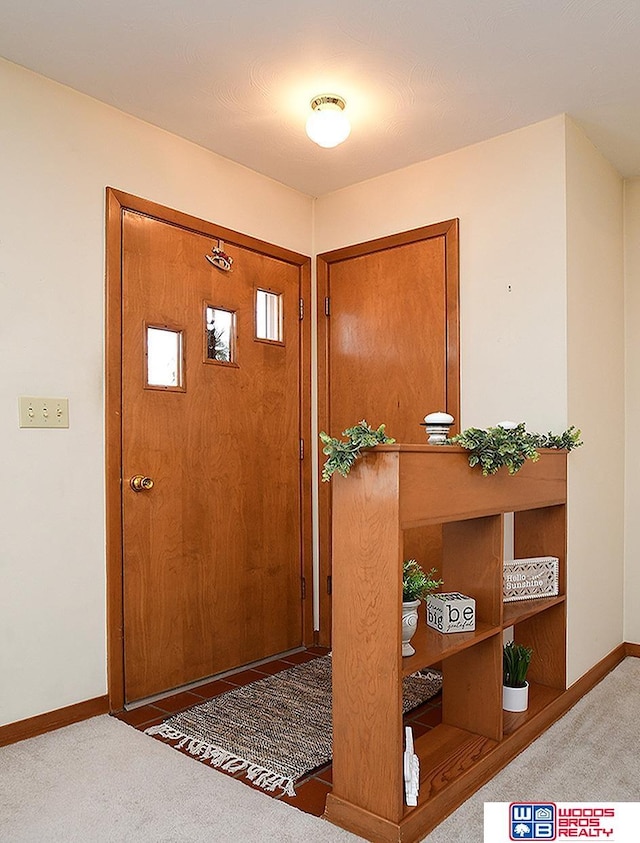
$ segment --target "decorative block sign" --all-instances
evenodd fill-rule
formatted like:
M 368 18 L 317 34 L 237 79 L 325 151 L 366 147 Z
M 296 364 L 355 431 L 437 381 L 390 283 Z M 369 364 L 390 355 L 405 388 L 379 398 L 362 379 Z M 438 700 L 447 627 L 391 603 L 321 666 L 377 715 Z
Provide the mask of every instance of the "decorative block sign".
M 549 556 L 545 557 L 533 557 L 504 562 L 503 597 L 504 602 L 509 602 L 555 596 L 558 596 L 558 580 L 559 558 Z
M 466 632 L 475 630 L 475 600 L 458 592 L 440 593 L 429 594 L 426 601 L 427 607 L 427 624 L 438 631 L 443 633 Z

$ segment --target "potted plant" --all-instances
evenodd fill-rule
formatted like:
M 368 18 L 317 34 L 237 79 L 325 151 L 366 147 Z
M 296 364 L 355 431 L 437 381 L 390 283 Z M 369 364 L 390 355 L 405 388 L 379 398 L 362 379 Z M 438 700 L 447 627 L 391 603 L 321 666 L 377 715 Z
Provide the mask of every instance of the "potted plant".
M 433 579 L 437 572 L 434 567 L 427 573 L 415 559 L 404 560 L 403 570 L 402 637 L 402 656 L 414 655 L 415 650 L 409 643 L 417 627 L 418 619 L 418 608 L 422 598 L 442 585 L 444 581 Z
M 503 652 L 503 709 L 507 711 L 516 712 L 526 711 L 528 704 L 528 696 L 529 684 L 526 679 L 533 651 L 532 649 L 512 641 L 504 645 Z

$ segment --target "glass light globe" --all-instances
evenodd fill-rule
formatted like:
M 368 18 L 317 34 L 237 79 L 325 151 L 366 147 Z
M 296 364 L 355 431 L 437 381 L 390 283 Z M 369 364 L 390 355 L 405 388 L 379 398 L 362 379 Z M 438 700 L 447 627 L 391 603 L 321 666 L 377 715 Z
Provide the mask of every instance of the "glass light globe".
M 351 129 L 350 122 L 339 105 L 331 103 L 324 103 L 317 106 L 306 122 L 306 132 L 310 139 L 320 146 L 326 148 L 334 147 L 340 144 L 349 136 Z

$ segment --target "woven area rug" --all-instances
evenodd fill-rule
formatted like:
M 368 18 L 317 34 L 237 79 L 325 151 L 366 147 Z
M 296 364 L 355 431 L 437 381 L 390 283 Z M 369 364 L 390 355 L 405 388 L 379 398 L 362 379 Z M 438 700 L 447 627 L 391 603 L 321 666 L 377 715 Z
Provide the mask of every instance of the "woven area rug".
M 162 723 L 148 728 L 145 733 L 162 737 L 212 765 L 232 773 L 242 771 L 257 786 L 269 791 L 280 788 L 288 795 L 295 796 L 294 782 L 302 776 L 332 759 L 331 689 L 331 656 L 324 656 L 230 691 L 215 698 L 171 717 Z M 442 685 L 442 676 L 438 671 L 426 670 L 403 679 L 403 712 L 408 712 L 439 692 Z

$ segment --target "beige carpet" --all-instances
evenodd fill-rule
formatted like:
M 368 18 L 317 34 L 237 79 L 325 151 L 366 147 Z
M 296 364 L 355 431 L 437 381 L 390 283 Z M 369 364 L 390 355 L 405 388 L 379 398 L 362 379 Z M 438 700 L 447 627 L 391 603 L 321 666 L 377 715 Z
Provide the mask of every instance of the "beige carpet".
M 429 843 L 452 843 L 456 841 L 483 842 L 483 802 L 540 801 L 568 802 L 591 801 L 640 801 L 640 659 L 627 658 L 571 710 L 440 825 L 428 838 Z
M 237 843 L 346 843 L 359 839 L 184 755 L 117 720 L 106 715 L 0 749 L 0 842 L 5 843 L 196 843 L 216 843 L 230 841 Z
M 0 840 L 17 843 L 180 843 L 241 841 L 247 843 L 346 843 L 358 838 L 240 783 L 105 715 L 0 750 Z M 554 726 L 427 837 L 429 843 L 482 843 L 483 801 L 640 801 L 640 775 L 638 725 L 640 718 L 640 659 L 627 659 Z

